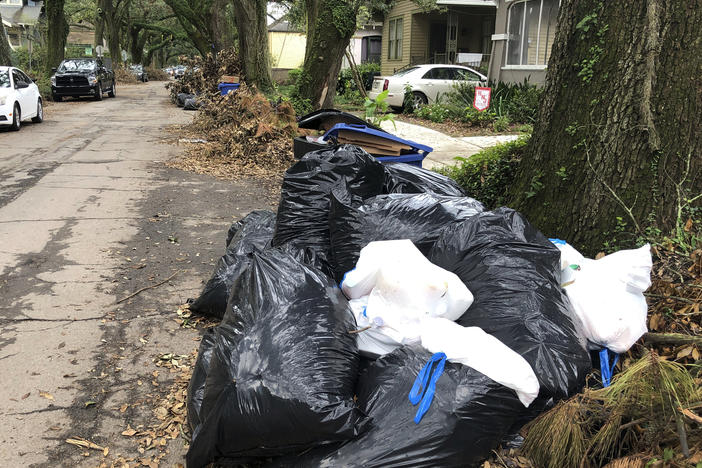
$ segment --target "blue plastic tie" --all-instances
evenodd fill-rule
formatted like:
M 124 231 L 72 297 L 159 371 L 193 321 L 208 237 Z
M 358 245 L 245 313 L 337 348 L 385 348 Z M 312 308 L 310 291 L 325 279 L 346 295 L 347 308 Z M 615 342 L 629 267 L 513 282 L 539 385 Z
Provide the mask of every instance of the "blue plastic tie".
M 446 359 L 445 353 L 440 352 L 433 355 L 421 370 L 418 375 L 409 394 L 409 399 L 412 405 L 419 405 L 414 421 L 417 425 L 420 421 L 428 410 L 433 400 L 437 382 L 443 372 Z M 434 363 L 438 363 L 435 368 L 431 370 Z
M 565 245 L 568 243 L 565 241 L 560 239 L 554 238 L 547 239 L 555 245 Z
M 610 384 L 613 372 L 614 369 L 619 359 L 619 355 L 610 351 L 606 347 L 599 352 L 602 382 L 604 387 L 608 387 Z M 614 355 L 613 363 L 610 366 L 610 352 Z

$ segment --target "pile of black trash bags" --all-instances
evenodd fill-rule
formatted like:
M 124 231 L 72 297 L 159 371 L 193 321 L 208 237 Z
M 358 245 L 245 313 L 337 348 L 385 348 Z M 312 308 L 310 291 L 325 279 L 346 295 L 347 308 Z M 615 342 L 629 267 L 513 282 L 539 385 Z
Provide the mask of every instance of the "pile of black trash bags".
M 580 390 L 592 365 L 579 326 L 560 284 L 560 255 L 558 250 L 519 213 L 506 207 L 488 212 L 447 177 L 402 163 L 383 165 L 358 147 L 348 145 L 307 154 L 285 173 L 278 213 L 256 210 L 232 226 L 227 235 L 226 250 L 200 297 L 190 304 L 193 312 L 221 319 L 221 324 L 205 333 L 189 388 L 188 417 L 194 434 L 186 459 L 190 468 L 214 464 L 288 467 L 473 466 L 540 412 Z M 432 354 L 417 345 L 407 345 L 375 360 L 360 357 L 356 343 L 356 323 L 338 283 L 345 272 L 353 268 L 362 248 L 371 241 L 409 238 L 435 264 L 458 275 L 476 297 L 473 304 L 457 322 L 463 326 L 478 326 L 527 359 L 542 387 L 538 398 L 526 409 L 513 391 L 464 365 L 447 362 L 428 411 L 418 425 L 413 421 L 417 408 L 407 400 L 411 387 Z

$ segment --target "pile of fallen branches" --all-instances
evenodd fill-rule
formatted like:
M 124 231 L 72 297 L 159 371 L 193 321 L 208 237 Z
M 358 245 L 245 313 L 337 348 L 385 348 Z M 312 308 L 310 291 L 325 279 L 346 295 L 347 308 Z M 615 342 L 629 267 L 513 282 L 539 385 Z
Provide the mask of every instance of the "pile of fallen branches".
M 203 58 L 199 56 L 190 58 L 182 55 L 179 59 L 181 64 L 186 67 L 184 75 L 166 85 L 174 102 L 178 93 L 192 94 L 200 96 L 204 98 L 218 92 L 217 86 L 222 75 L 230 75 L 239 76 L 241 68 L 239 58 L 235 50 L 231 48 L 219 52 L 214 56 L 210 54 Z
M 116 82 L 122 84 L 135 84 L 138 82 L 136 76 L 127 69 L 123 67 L 116 67 L 114 70 L 115 78 Z
M 237 91 L 224 96 L 212 95 L 204 101 L 193 122 L 186 131 L 195 137 L 206 140 L 191 147 L 184 158 L 170 163 L 182 169 L 224 177 L 257 176 L 280 176 L 293 163 L 292 140 L 297 131 L 294 109 L 288 102 L 272 103 L 262 94 L 255 89 L 242 84 Z

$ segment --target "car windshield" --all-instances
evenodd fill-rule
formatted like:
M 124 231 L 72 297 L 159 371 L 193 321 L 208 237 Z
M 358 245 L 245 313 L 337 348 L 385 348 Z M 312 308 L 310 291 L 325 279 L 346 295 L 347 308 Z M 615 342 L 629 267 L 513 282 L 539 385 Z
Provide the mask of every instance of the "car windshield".
M 58 69 L 59 72 L 74 71 L 94 71 L 96 68 L 96 62 L 93 60 L 67 60 L 62 62 Z
M 139 71 L 139 73 L 143 69 L 141 65 L 132 65 L 130 68 L 134 71 Z
M 409 74 L 420 67 L 413 67 L 397 72 L 392 76 L 399 77 Z
M 0 71 L 0 88 L 9 88 L 10 86 L 10 82 L 9 73 L 6 71 Z

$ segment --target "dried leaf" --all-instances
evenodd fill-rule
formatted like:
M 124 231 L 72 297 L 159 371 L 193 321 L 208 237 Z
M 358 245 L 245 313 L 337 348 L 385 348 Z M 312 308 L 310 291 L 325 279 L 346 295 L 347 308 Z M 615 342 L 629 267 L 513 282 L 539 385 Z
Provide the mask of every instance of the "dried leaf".
M 137 432 L 136 430 L 130 427 L 130 425 L 128 425 L 127 429 L 121 433 L 124 436 L 130 437 L 134 436 Z
M 43 391 L 39 391 L 39 396 L 45 398 L 49 400 L 55 400 L 54 396 L 51 394 L 47 392 Z
M 27 393 L 20 398 L 23 400 L 29 397 L 31 393 L 32 392 L 29 392 Z
M 693 347 L 692 345 L 688 345 L 682 349 L 677 353 L 676 359 L 680 359 L 688 356 L 692 353 Z
M 125 403 L 126 404 L 121 405 L 121 407 L 119 409 L 120 413 L 125 413 L 129 406 L 129 405 Z
M 77 446 L 101 451 L 104 451 L 105 448 L 94 443 L 86 439 L 78 437 L 74 437 L 72 438 L 66 439 L 66 443 Z

